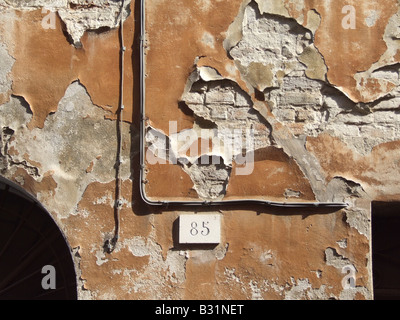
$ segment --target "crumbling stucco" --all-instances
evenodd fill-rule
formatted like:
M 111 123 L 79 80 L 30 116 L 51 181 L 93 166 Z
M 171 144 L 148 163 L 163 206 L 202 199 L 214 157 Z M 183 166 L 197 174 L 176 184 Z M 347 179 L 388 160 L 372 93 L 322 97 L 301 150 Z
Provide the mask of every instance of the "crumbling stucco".
M 7 1 L 0 1 L 0 175 L 19 184 L 38 199 L 56 219 L 72 248 L 81 299 L 371 299 L 373 295 L 371 264 L 371 200 L 399 201 L 400 95 L 399 61 L 399 6 L 397 1 L 344 1 L 240 0 L 222 1 L 146 0 L 145 83 L 146 162 L 143 169 L 139 161 L 139 129 L 141 120 L 139 98 L 139 1 L 127 1 L 121 13 L 121 1 Z M 348 204 L 344 210 L 324 208 L 280 209 L 251 205 L 211 207 L 199 206 L 190 209 L 147 206 L 139 195 L 140 182 L 151 199 L 198 200 L 263 199 L 289 203 L 306 201 L 341 202 Z M 177 222 L 181 214 L 212 213 L 223 216 L 221 244 L 214 246 L 187 246 L 178 243 Z M 118 28 L 121 17 L 124 22 L 125 57 L 123 101 L 125 105 L 120 132 L 118 118 L 121 45 Z M 356 30 L 342 27 L 343 5 L 353 5 L 356 13 Z M 343 269 L 350 266 L 356 270 L 356 287 L 343 288 Z M 254 160 L 250 171 L 240 176 L 245 154 Z M 111 252 L 105 244 L 118 232 L 119 238 Z M 117 163 L 118 143 L 121 137 L 122 163 Z M 139 170 L 145 173 L 144 181 L 139 181 Z
M 23 97 L 28 103 L 33 115 L 28 128 L 43 127 L 47 116 L 57 110 L 58 103 L 71 83 L 79 79 L 86 87 L 96 105 L 112 112 L 108 117 L 116 119 L 115 114 L 119 104 L 118 95 L 119 91 L 120 71 L 119 59 L 120 55 L 120 40 L 118 32 L 119 20 L 116 9 L 121 6 L 121 1 L 100 1 L 97 5 L 92 5 L 93 1 L 74 6 L 66 3 L 49 3 L 49 7 L 54 13 L 47 10 L 42 10 L 42 2 L 23 4 L 19 3 L 16 7 L 5 5 L 1 7 L 2 38 L 10 54 L 15 60 L 10 77 L 12 81 L 12 93 Z M 132 107 L 133 93 L 130 89 L 133 85 L 132 61 L 126 58 L 124 68 L 126 72 L 124 79 L 126 84 L 124 101 L 127 107 L 123 119 L 130 121 L 132 117 Z M 88 31 L 79 38 L 80 45 L 74 47 L 69 40 L 70 36 L 60 16 L 62 10 L 66 11 L 67 19 L 71 18 L 71 23 L 78 29 L 80 34 L 93 23 L 94 32 Z M 126 30 L 134 31 L 134 20 L 130 10 L 126 9 L 123 14 Z M 131 55 L 133 38 L 125 34 L 126 55 Z M 96 11 L 108 17 L 101 25 L 96 18 Z M 20 45 L 25 49 L 21 51 L 14 41 L 19 38 L 21 39 Z M 125 1 L 128 9 L 131 2 Z M 84 26 L 80 24 L 82 19 L 85 21 Z M 107 86 L 108 90 L 103 90 L 103 85 Z M 98 51 L 103 54 L 97 54 L 91 53 Z M 35 78 L 26 75 L 35 74 Z
M 124 21 L 130 13 L 130 0 L 124 1 L 125 7 L 121 9 L 121 1 L 93 0 L 86 1 L 78 0 L 73 0 L 45 1 L 41 0 L 23 1 L 12 1 L 4 0 L 0 2 L 0 7 L 4 9 L 35 10 L 42 10 L 42 13 L 45 13 L 42 23 L 46 28 L 56 28 L 55 21 L 55 16 L 57 13 L 65 25 L 70 38 L 74 46 L 78 47 L 82 47 L 81 38 L 86 31 L 91 31 L 103 28 L 114 28 L 118 27 L 121 20 Z
M 63 218 L 74 213 L 75 208 L 88 184 L 94 181 L 108 182 L 114 179 L 115 152 L 109 152 L 117 149 L 117 137 L 114 122 L 103 120 L 106 113 L 93 104 L 84 87 L 78 82 L 74 82 L 69 86 L 59 104 L 57 113 L 49 116 L 45 123 L 45 128 L 29 130 L 27 126 L 32 116 L 29 112 L 29 108 L 27 104 L 22 98 L 12 97 L 10 102 L 2 106 L 0 110 L 1 118 L 1 127 L 12 131 L 11 136 L 12 140 L 8 139 L 7 147 L 8 151 L 6 164 L 2 169 L 3 175 L 10 179 L 17 179 L 21 185 L 28 189 L 31 187 L 25 179 L 27 174 L 39 183 L 46 176 L 50 177 L 56 187 L 52 190 L 44 188 L 41 192 L 35 192 L 38 199 L 45 205 L 51 202 L 52 207 L 58 218 Z M 128 140 L 124 140 L 123 164 L 129 158 Z M 123 165 L 122 177 L 129 178 L 129 166 Z M 125 137 L 129 136 L 129 126 L 124 126 L 123 131 Z M 107 136 L 111 139 L 108 143 L 104 143 L 103 136 Z M 91 170 L 87 170 L 88 166 L 93 166 Z
M 270 133 L 268 125 L 262 117 L 252 107 L 253 104 L 248 94 L 235 84 L 229 81 L 205 81 L 201 78 L 191 86 L 191 90 L 184 95 L 182 100 L 194 113 L 195 118 L 209 121 L 216 129 L 216 136 L 221 142 L 230 139 L 235 140 L 235 134 L 240 136 L 240 143 L 231 142 L 232 146 L 232 157 L 238 154 L 245 148 L 250 151 L 270 146 L 272 143 L 270 139 Z M 227 133 L 234 137 L 226 137 Z M 209 138 L 214 138 L 211 133 Z M 200 123 L 198 127 L 203 127 Z M 252 136 L 248 135 L 250 131 Z M 221 152 L 217 149 L 216 152 Z
M 260 15 L 259 11 L 256 5 L 252 2 L 245 9 L 243 21 L 242 38 L 236 46 L 229 50 L 229 54 L 234 59 L 236 64 L 242 75 L 252 87 L 262 92 L 266 89 L 280 86 L 284 77 L 291 73 L 300 73 L 306 69 L 304 65 L 299 62 L 298 58 L 311 43 L 312 37 L 311 32 L 303 28 L 293 20 L 274 15 Z

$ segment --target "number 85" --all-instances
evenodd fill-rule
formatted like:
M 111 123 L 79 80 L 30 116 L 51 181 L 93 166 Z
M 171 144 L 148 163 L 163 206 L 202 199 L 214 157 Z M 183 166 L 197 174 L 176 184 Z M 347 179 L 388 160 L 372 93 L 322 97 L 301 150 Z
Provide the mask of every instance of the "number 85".
M 203 221 L 202 224 L 201 231 L 198 230 L 198 223 L 196 222 L 192 222 L 191 224 L 191 228 L 190 233 L 192 236 L 196 236 L 200 233 L 202 236 L 206 236 L 210 234 L 210 229 L 206 226 L 210 223 L 207 221 Z

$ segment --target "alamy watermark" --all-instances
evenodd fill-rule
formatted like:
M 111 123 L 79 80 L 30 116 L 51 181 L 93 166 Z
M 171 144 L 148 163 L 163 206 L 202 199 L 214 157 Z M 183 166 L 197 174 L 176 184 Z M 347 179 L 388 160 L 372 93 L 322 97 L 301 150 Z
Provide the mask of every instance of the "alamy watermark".
M 356 29 L 356 10 L 354 6 L 350 5 L 347 5 L 342 8 L 342 14 L 346 14 L 345 15 L 342 20 L 342 28 L 345 29 Z
M 146 134 L 146 140 L 149 146 L 146 152 L 146 162 L 152 165 L 157 164 L 183 164 L 220 165 L 222 161 L 234 161 L 236 165 L 235 172 L 236 175 L 250 175 L 254 169 L 254 156 L 255 134 L 253 129 L 230 129 L 226 128 L 218 129 L 202 129 L 198 131 L 192 129 L 184 130 L 177 133 L 177 121 L 169 121 L 169 132 L 168 136 L 154 129 L 148 130 Z
M 54 266 L 50 265 L 47 265 L 42 268 L 41 273 L 46 275 L 42 278 L 41 285 L 44 290 L 48 290 L 52 289 L 52 290 L 56 289 L 56 270 Z
M 347 275 L 343 278 L 341 283 L 344 290 L 353 289 L 357 288 L 356 287 L 356 274 L 357 272 L 354 266 L 352 265 L 347 265 L 342 268 L 342 273 Z
M 46 30 L 51 29 L 55 30 L 56 28 L 56 11 L 55 13 L 52 9 L 48 9 L 44 7 L 43 9 L 42 7 L 42 14 L 45 14 L 44 18 L 42 19 L 41 24 L 42 28 Z
M 343 15 L 346 15 L 342 18 L 342 22 L 341 24 L 343 29 L 356 29 L 356 10 L 354 6 L 350 5 L 343 6 L 341 11 Z M 53 8 L 49 8 L 43 7 L 41 13 L 45 15 L 41 22 L 43 29 L 56 29 L 56 13 Z M 90 15 L 94 20 L 96 19 L 95 15 L 99 16 L 101 15 L 101 11 L 99 7 L 89 7 L 93 1 L 89 0 L 88 3 L 88 7 L 91 10 L 87 10 L 86 14 Z

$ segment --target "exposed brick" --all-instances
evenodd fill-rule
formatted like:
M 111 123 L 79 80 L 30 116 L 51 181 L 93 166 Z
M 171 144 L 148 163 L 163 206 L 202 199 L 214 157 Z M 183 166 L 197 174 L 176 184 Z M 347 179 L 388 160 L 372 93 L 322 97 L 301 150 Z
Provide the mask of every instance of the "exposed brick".
M 296 121 L 302 122 L 309 121 L 314 121 L 315 119 L 315 111 L 314 113 L 311 109 L 310 111 L 306 110 L 302 109 L 304 110 L 297 110 L 296 113 Z
M 206 103 L 209 104 L 220 104 L 233 105 L 235 101 L 235 97 L 233 92 L 227 91 L 212 91 L 206 93 Z
M 302 106 L 303 105 L 320 105 L 321 103 L 321 98 L 317 95 L 309 93 L 299 92 L 289 92 L 291 93 L 286 93 L 281 96 L 280 99 L 280 103 L 286 105 Z
M 321 88 L 321 84 L 317 81 L 315 80 L 309 79 L 303 76 L 301 76 L 295 77 L 291 76 L 289 77 L 285 77 L 283 80 L 282 89 L 288 91 L 301 89 L 304 90 L 318 90 Z
M 211 108 L 211 117 L 212 119 L 221 120 L 227 120 L 228 118 L 228 112 L 226 107 L 217 105 L 213 105 Z
M 247 119 L 249 114 L 247 109 L 241 108 L 239 108 L 232 112 L 231 116 L 232 120 L 243 120 Z
M 248 107 L 252 105 L 251 99 L 246 95 L 241 93 L 242 92 L 238 92 L 236 93 L 235 106 L 240 107 Z
M 201 94 L 196 92 L 190 92 L 185 95 L 184 100 L 187 104 L 203 104 L 204 102 L 204 95 Z
M 278 109 L 275 111 L 274 109 L 274 114 L 282 121 L 294 121 L 296 116 L 296 113 L 294 109 Z

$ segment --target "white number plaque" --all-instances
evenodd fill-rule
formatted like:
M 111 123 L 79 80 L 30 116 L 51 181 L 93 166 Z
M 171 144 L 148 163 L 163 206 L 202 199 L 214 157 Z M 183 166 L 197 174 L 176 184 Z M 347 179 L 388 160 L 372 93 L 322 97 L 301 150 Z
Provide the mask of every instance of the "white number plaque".
M 217 214 L 188 214 L 186 215 L 181 215 L 179 219 L 179 243 L 184 244 L 219 244 L 221 240 L 221 216 Z

